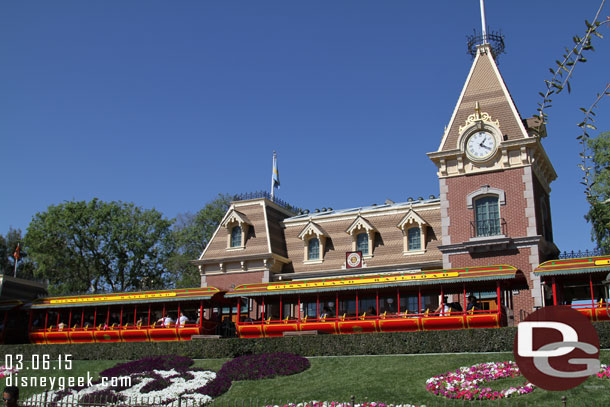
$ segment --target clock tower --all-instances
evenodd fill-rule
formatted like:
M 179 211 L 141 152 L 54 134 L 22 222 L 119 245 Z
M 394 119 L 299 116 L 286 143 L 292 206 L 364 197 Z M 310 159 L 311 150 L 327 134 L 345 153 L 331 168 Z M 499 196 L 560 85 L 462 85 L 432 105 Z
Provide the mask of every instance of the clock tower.
M 550 207 L 550 184 L 557 176 L 540 140 L 545 136 L 545 128 L 538 118 L 522 119 L 513 101 L 495 62 L 494 49 L 488 42 L 473 47 L 474 60 L 464 86 L 437 151 L 428 153 L 429 158 L 437 165 L 440 188 L 442 227 L 442 245 L 438 248 L 442 251 L 444 268 L 508 264 L 518 267 L 524 276 L 522 288 L 505 292 L 503 301 L 514 309 L 514 323 L 518 322 L 534 309 L 544 304 L 545 291 L 537 277 L 533 275 L 534 268 L 544 261 L 557 255 L 558 251 L 553 242 Z

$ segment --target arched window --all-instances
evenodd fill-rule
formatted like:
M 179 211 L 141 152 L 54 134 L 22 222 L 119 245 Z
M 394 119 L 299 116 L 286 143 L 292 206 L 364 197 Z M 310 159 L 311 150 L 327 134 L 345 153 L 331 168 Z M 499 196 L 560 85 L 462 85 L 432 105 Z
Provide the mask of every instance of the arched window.
M 308 242 L 308 254 L 307 259 L 310 260 L 316 260 L 320 259 L 320 244 L 319 239 L 314 237 L 315 238 L 311 238 Z
M 368 255 L 369 253 L 369 240 L 368 233 L 361 233 L 357 235 L 356 247 L 356 251 L 361 251 L 363 256 L 364 255 Z
M 231 240 L 230 247 L 238 247 L 242 246 L 242 230 L 240 226 L 234 226 L 231 231 Z
M 421 232 L 419 228 L 420 227 L 415 227 L 408 229 L 408 250 L 410 251 L 421 250 Z
M 501 235 L 501 229 L 499 211 L 499 204 L 497 196 L 487 196 L 476 199 L 474 206 L 475 209 L 476 235 L 479 237 Z

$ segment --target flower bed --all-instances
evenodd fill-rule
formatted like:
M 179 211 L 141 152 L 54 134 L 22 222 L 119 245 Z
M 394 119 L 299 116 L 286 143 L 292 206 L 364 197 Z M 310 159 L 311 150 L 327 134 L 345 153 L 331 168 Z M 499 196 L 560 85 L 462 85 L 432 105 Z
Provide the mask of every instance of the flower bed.
M 212 400 L 212 396 L 195 391 L 210 382 L 216 377 L 216 373 L 196 368 L 190 368 L 194 361 L 189 358 L 173 356 L 163 356 L 143 359 L 136 361 L 119 364 L 100 373 L 100 378 L 90 387 L 73 387 L 49 392 L 45 395 L 51 406 L 60 406 L 65 403 L 71 403 L 75 401 L 86 404 L 115 404 L 128 403 L 132 400 L 145 400 L 171 406 L 177 406 L 179 397 L 183 400 L 191 400 L 198 404 L 205 403 Z M 40 395 L 36 395 L 25 401 L 33 403 L 40 400 Z
M 595 375 L 599 378 L 606 379 L 610 379 L 610 367 L 609 365 L 601 364 L 600 368 L 600 372 Z
M 516 364 L 511 361 L 506 362 L 476 364 L 469 367 L 462 367 L 453 372 L 448 372 L 442 375 L 436 376 L 427 380 L 426 384 L 426 389 L 433 394 L 452 399 L 479 400 L 494 400 L 509 397 L 513 395 L 526 394 L 531 393 L 535 387 L 533 384 L 527 382 L 522 386 L 499 390 L 493 390 L 488 387 L 483 387 L 484 384 L 494 380 L 522 376 Z
M 310 366 L 308 359 L 293 354 L 278 353 L 274 354 L 250 355 L 237 358 L 225 363 L 217 374 L 213 372 L 191 367 L 194 362 L 191 358 L 175 356 L 166 356 L 147 358 L 136 361 L 119 364 L 100 373 L 100 378 L 90 387 L 74 387 L 48 392 L 45 397 L 51 407 L 55 407 L 76 401 L 83 404 L 114 404 L 118 405 L 136 402 L 161 404 L 168 406 L 179 406 L 181 400 L 200 405 L 209 402 L 229 389 L 233 380 L 253 380 L 302 372 Z M 26 404 L 33 404 L 42 400 L 42 395 L 37 395 L 26 400 Z
M 5 366 L 0 366 L 0 378 L 2 378 L 12 374 L 17 374 L 18 372 L 17 368 L 13 367 L 12 368 L 8 368 Z

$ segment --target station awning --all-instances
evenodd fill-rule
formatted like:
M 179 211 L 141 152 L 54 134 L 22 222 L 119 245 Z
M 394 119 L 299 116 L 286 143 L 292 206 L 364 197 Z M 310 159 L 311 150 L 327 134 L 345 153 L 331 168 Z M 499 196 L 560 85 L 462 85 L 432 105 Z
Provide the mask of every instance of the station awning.
M 595 257 L 590 257 L 570 259 L 560 259 L 547 261 L 541 264 L 533 271 L 536 276 L 548 276 L 567 275 L 603 272 L 610 273 L 610 256 L 599 256 Z
M 324 292 L 348 290 L 383 288 L 401 286 L 414 286 L 448 284 L 472 282 L 479 282 L 514 279 L 518 270 L 514 267 L 506 265 L 497 265 L 494 266 L 446 269 L 396 274 L 387 274 L 352 276 L 314 280 L 288 281 L 281 281 L 262 284 L 244 284 L 225 294 L 225 297 L 245 297 Z
M 40 298 L 26 305 L 24 308 L 28 309 L 76 307 L 87 306 L 114 305 L 147 303 L 158 302 L 167 302 L 197 300 L 206 300 L 210 298 L 220 291 L 216 288 L 212 287 L 204 287 L 202 288 L 197 288 L 136 292 L 132 292 L 84 295 Z

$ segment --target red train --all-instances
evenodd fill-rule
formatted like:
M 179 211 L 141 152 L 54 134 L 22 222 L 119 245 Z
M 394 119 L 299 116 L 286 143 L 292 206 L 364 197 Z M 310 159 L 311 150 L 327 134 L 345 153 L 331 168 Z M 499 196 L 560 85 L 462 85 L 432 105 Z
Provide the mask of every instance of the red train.
M 139 292 L 53 297 L 42 298 L 27 304 L 16 302 L 0 304 L 1 335 L 6 342 L 16 342 L 16 315 L 25 311 L 28 315 L 27 338 L 35 344 L 136 341 L 176 341 L 189 340 L 196 335 L 240 336 L 244 338 L 267 337 L 313 333 L 340 334 L 451 329 L 492 328 L 511 325 L 513 295 L 526 288 L 526 280 L 522 273 L 511 265 L 492 266 L 381 274 L 307 280 L 279 281 L 263 284 L 244 284 L 227 293 L 211 287 Z M 610 282 L 610 255 L 575 259 L 546 261 L 533 272 L 541 278 L 545 305 L 570 305 L 594 321 L 609 321 L 608 286 Z

